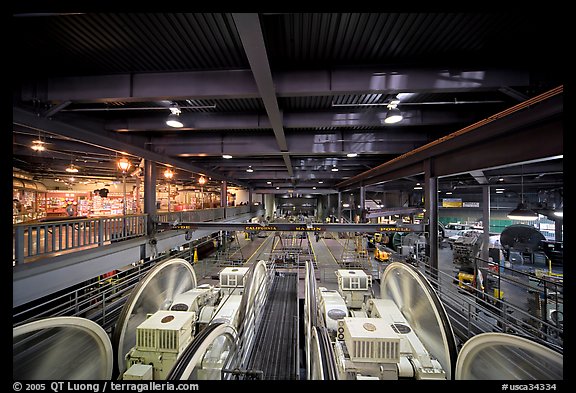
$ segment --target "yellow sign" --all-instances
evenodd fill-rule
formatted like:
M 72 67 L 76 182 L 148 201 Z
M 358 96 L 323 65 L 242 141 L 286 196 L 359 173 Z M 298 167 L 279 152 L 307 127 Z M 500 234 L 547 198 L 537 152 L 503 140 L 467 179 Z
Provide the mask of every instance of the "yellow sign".
M 323 231 L 323 228 L 321 227 L 300 227 L 298 226 L 294 228 L 296 229 L 294 230 L 299 231 Z
M 460 198 L 443 198 L 442 203 L 442 207 L 455 208 L 463 207 L 462 206 L 462 199 Z
M 249 231 L 276 231 L 277 229 L 277 227 L 273 226 L 247 226 L 243 229 Z
M 379 228 L 380 233 L 381 232 L 410 232 L 412 231 L 408 228 L 400 227 L 383 227 Z
M 176 225 L 172 228 L 178 230 L 184 230 L 195 229 L 197 228 L 190 225 Z

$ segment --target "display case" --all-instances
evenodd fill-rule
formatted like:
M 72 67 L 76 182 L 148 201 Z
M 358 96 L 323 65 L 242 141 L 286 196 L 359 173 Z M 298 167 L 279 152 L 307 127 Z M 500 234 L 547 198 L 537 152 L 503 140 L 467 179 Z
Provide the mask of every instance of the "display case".
M 41 183 L 33 180 L 13 177 L 13 224 L 15 224 L 37 220 L 46 216 L 46 187 Z

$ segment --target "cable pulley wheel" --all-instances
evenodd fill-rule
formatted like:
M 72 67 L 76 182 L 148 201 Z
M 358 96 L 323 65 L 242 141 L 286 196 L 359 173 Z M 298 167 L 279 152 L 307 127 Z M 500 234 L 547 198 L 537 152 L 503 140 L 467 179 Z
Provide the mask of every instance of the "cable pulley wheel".
M 161 263 L 152 268 L 134 288 L 124 306 L 115 326 L 112 341 L 115 352 L 115 369 L 121 374 L 126 368 L 124 357 L 136 343 L 136 331 L 138 326 L 147 319 L 147 315 L 162 310 L 167 310 L 171 305 L 175 296 L 195 288 L 197 284 L 196 276 L 192 265 L 186 260 L 179 258 L 174 258 Z

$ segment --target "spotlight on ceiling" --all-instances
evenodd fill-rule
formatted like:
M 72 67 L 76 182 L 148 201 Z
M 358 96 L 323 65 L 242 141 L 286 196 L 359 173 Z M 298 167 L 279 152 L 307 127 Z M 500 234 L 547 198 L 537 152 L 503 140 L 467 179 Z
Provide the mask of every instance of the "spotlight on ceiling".
M 352 158 L 357 157 L 358 155 L 358 153 L 347 153 L 347 157 Z
M 177 104 L 171 104 L 170 108 L 169 109 L 171 113 L 168 117 L 166 121 L 166 124 L 171 127 L 176 128 L 183 128 L 183 124 L 179 118 L 181 111 Z
M 166 122 L 167 125 L 174 128 L 181 128 L 183 127 L 183 123 L 181 121 L 179 117 L 179 115 L 171 114 L 170 114 L 167 119 Z
M 388 110 L 388 111 L 384 119 L 384 123 L 389 124 L 393 124 L 399 122 L 404 119 L 400 111 L 397 107 L 400 102 L 400 100 L 396 99 L 390 101 L 387 106 Z
M 233 156 L 228 154 L 224 154 L 223 153 L 222 158 L 226 159 L 230 159 L 234 157 Z
M 252 173 L 254 170 L 253 171 L 252 166 L 249 166 L 246 170 L 246 172 Z
M 331 169 L 332 172 L 337 172 L 340 170 L 335 166 L 334 165 Z
M 400 122 L 403 118 L 402 114 L 401 114 L 400 110 L 395 107 L 392 108 L 391 109 L 389 105 L 389 110 L 384 119 L 384 123 L 388 124 L 392 124 Z

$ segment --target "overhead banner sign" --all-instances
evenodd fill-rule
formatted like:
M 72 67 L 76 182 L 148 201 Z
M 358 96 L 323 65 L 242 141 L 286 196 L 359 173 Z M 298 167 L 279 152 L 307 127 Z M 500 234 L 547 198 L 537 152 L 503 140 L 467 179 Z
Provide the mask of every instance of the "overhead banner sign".
M 442 203 L 442 207 L 451 208 L 456 208 L 463 207 L 462 199 L 460 198 L 443 198 Z
M 388 225 L 366 223 L 360 224 L 338 223 L 323 224 L 317 223 L 310 224 L 298 223 L 270 223 L 269 225 L 249 224 L 222 222 L 191 222 L 189 223 L 180 223 L 176 224 L 162 223 L 157 224 L 159 229 L 190 230 L 206 229 L 221 230 L 230 230 L 251 232 L 268 231 L 287 231 L 310 232 L 322 232 L 326 231 L 343 232 L 402 232 L 423 231 L 424 229 L 421 225 L 413 224 L 398 227 L 394 225 L 386 226 Z

